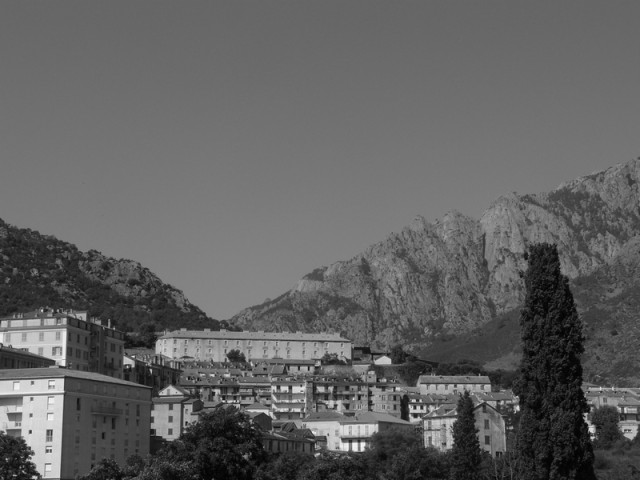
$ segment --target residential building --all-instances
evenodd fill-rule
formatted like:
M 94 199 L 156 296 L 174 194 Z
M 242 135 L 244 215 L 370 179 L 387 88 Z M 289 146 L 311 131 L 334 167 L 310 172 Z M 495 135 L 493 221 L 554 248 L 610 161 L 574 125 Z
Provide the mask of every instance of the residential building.
M 232 350 L 239 350 L 248 359 L 269 359 L 278 358 L 283 359 L 316 360 L 320 359 L 326 354 L 336 354 L 340 360 L 350 361 L 352 353 L 352 342 L 336 334 L 326 333 L 252 332 L 237 332 L 224 330 L 216 331 L 207 329 L 203 331 L 182 329 L 176 331 L 168 332 L 159 337 L 156 343 L 156 352 L 175 359 L 186 357 L 198 360 L 204 360 L 218 362 L 223 362 L 227 360 L 226 354 Z
M 11 348 L 0 343 L 0 369 L 40 368 L 44 368 L 55 365 L 55 361 L 51 359 L 22 350 Z
M 302 428 L 309 428 L 321 445 L 332 451 L 346 451 L 363 452 L 370 444 L 372 436 L 376 433 L 392 429 L 403 429 L 409 431 L 414 431 L 414 425 L 397 417 L 383 413 L 361 411 L 351 415 L 345 415 L 335 412 L 325 411 L 327 412 L 313 412 L 301 421 Z
M 42 308 L 34 312 L 20 313 L 0 319 L 0 341 L 6 345 L 55 360 L 56 364 L 71 369 L 99 373 L 118 378 L 123 378 L 124 333 L 110 327 L 110 323 L 105 327 L 100 320 L 88 318 L 87 311 L 79 311 Z
M 151 387 L 156 394 L 165 387 L 179 382 L 181 371 L 173 360 L 158 354 L 132 351 L 126 351 L 123 360 L 123 379 Z
M 304 377 L 280 377 L 271 380 L 271 393 L 272 397 L 271 402 L 272 413 L 275 419 L 279 420 L 284 419 L 297 419 L 304 418 L 311 409 L 312 395 L 312 384 Z
M 191 397 L 188 392 L 178 386 L 170 385 L 159 392 L 157 397 L 152 398 L 152 409 L 150 421 L 151 435 L 161 437 L 165 440 L 170 441 L 177 439 L 189 424 L 198 420 L 197 414 L 203 409 L 203 402 L 196 398 Z
M 49 368 L 36 368 L 0 370 L 0 426 L 11 436 L 22 436 L 34 453 L 32 460 L 44 479 L 71 480 L 90 471 L 97 462 L 104 458 L 111 458 L 123 466 L 127 457 L 134 454 L 146 456 L 149 452 L 151 389 L 134 383 L 95 373 L 53 367 Z
M 432 393 L 445 394 L 452 394 L 462 393 L 466 390 L 472 393 L 478 392 L 479 393 L 491 391 L 491 383 L 488 376 L 472 376 L 474 375 L 464 376 L 423 375 L 419 377 L 417 384 L 420 394 L 424 395 Z
M 506 442 L 505 423 L 501 414 L 489 404 L 482 402 L 474 406 L 475 425 L 478 430 L 478 438 L 481 448 L 493 456 L 498 456 L 506 452 Z M 433 447 L 442 451 L 450 450 L 453 445 L 453 436 L 452 431 L 453 425 L 457 419 L 457 405 L 444 405 L 427 414 L 423 418 L 424 447 Z

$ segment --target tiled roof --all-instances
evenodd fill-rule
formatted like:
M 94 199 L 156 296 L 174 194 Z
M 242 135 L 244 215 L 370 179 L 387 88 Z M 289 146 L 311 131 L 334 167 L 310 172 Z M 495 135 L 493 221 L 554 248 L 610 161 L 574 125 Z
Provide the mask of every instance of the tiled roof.
M 345 418 L 345 416 L 337 412 L 331 411 L 324 411 L 322 412 L 311 412 L 306 418 L 305 416 L 304 422 L 313 421 L 328 421 L 335 420 L 339 421 Z
M 96 373 L 57 367 L 50 367 L 48 368 L 4 369 L 0 370 L 0 380 L 5 379 L 17 380 L 22 379 L 49 378 L 74 378 L 109 383 L 113 383 L 133 387 L 137 387 L 151 390 L 151 387 L 144 386 L 139 384 Z

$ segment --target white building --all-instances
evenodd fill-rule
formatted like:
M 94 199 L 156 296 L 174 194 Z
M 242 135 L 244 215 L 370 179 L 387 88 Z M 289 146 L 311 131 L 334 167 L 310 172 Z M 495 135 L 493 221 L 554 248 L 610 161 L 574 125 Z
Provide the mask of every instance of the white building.
M 457 394 L 466 391 L 473 393 L 491 392 L 491 383 L 489 377 L 485 376 L 475 376 L 471 375 L 461 376 L 433 375 L 421 375 L 418 380 L 417 385 L 420 394 L 425 395 L 433 393 L 442 394 Z
M 478 431 L 478 438 L 481 448 L 494 456 L 503 454 L 506 450 L 506 438 L 505 423 L 501 414 L 494 408 L 483 401 L 474 407 L 475 424 Z M 453 446 L 453 435 L 452 431 L 453 425 L 457 419 L 457 407 L 453 405 L 444 405 L 427 414 L 423 418 L 424 447 L 433 447 L 442 451 L 450 450 Z
M 319 443 L 324 444 L 329 451 L 344 451 L 363 452 L 370 445 L 372 436 L 376 433 L 390 429 L 404 429 L 408 431 L 415 431 L 415 426 L 411 423 L 390 415 L 382 413 L 363 411 L 347 416 L 331 411 L 313 412 L 301 421 L 302 428 L 308 428 L 316 437 Z
M 69 480 L 89 472 L 94 465 L 103 458 L 111 458 L 123 466 L 127 457 L 133 454 L 144 456 L 149 453 L 151 388 L 98 374 L 61 368 L 52 367 L 22 369 L 0 370 L 0 427 L 12 436 L 22 436 L 34 452 L 32 459 L 43 478 Z
M 256 360 L 277 358 L 284 359 L 315 360 L 321 359 L 325 354 L 336 354 L 340 360 L 350 361 L 352 353 L 352 342 L 336 334 L 326 333 L 250 332 L 237 332 L 224 330 L 216 331 L 205 329 L 204 331 L 183 329 L 166 333 L 156 341 L 156 353 L 176 359 L 184 357 L 189 357 L 199 361 L 227 362 L 227 353 L 233 350 L 238 350 L 245 355 L 246 359 Z
M 0 342 L 6 345 L 55 360 L 56 364 L 71 369 L 99 373 L 122 379 L 124 347 L 124 333 L 102 324 L 98 319 L 88 319 L 87 311 L 57 310 L 42 308 L 37 311 L 28 313 L 19 313 L 0 319 Z

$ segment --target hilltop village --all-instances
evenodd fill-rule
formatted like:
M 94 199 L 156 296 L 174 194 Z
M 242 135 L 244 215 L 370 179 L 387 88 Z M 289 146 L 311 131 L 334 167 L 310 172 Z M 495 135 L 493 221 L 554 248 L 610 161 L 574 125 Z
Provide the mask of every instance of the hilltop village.
M 374 434 L 391 428 L 419 432 L 424 446 L 443 451 L 452 449 L 452 424 L 457 420 L 457 402 L 464 390 L 471 393 L 480 447 L 494 458 L 504 455 L 514 416 L 518 413 L 518 400 L 510 390 L 501 390 L 484 375 L 436 375 L 428 362 L 414 385 L 381 375 L 392 362 L 386 353 L 373 353 L 336 334 L 287 333 L 177 330 L 160 335 L 153 349 L 125 349 L 125 334 L 88 316 L 86 311 L 41 309 L 0 319 L 0 428 L 11 436 L 22 436 L 33 452 L 33 461 L 44 478 L 71 479 L 88 473 L 101 459 L 108 458 L 122 465 L 130 455 L 146 456 L 178 437 L 204 413 L 232 407 L 248 414 L 260 431 L 263 448 L 269 452 L 363 452 Z M 591 407 L 612 406 L 618 409 L 620 430 L 629 439 L 636 437 L 639 421 L 640 389 L 606 389 L 590 385 L 583 387 Z

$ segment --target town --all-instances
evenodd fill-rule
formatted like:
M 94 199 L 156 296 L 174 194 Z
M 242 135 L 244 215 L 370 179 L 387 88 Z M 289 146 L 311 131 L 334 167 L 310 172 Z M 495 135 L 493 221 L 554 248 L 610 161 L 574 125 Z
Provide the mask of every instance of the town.
M 513 392 L 492 384 L 487 375 L 441 375 L 434 373 L 434 365 L 424 362 L 424 370 L 412 385 L 396 377 L 384 376 L 392 362 L 388 352 L 375 353 L 334 333 L 287 333 L 181 329 L 160 333 L 154 350 L 141 348 L 125 349 L 125 333 L 88 316 L 86 311 L 42 308 L 0 319 L 0 427 L 9 436 L 22 437 L 33 451 L 33 462 L 43 478 L 68 479 L 87 474 L 100 460 L 108 458 L 123 466 L 130 455 L 147 456 L 178 437 L 205 413 L 231 407 L 247 414 L 260 432 L 262 445 L 267 452 L 365 452 L 376 433 L 394 429 L 420 434 L 423 446 L 446 452 L 453 447 L 452 427 L 458 416 L 457 405 L 462 392 L 470 393 L 480 449 L 495 458 L 505 454 L 514 416 L 518 415 L 519 403 Z M 636 437 L 640 420 L 640 388 L 614 388 L 583 384 L 584 393 L 592 409 L 608 406 L 617 408 L 621 433 L 630 440 Z M 589 424 L 592 437 L 596 432 L 595 425 Z

